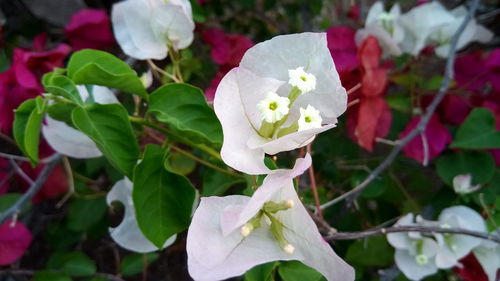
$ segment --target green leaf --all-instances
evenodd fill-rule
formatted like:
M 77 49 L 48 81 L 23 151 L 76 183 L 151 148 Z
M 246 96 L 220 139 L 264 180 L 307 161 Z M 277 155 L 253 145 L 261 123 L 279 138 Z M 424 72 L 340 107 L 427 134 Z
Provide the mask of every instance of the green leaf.
M 228 174 L 223 173 L 210 169 L 206 169 L 203 175 L 202 196 L 206 197 L 209 196 L 221 196 L 232 186 L 238 183 L 242 183 L 246 182 L 241 178 L 237 178 Z
M 163 86 L 154 91 L 151 95 L 149 107 L 149 112 L 155 115 L 159 121 L 166 123 L 174 129 L 180 132 L 186 137 L 196 143 L 215 144 L 219 146 L 222 144 L 222 128 L 212 108 L 207 105 L 203 92 L 198 88 L 187 84 L 177 83 Z
M 119 104 L 98 104 L 97 103 L 80 108 L 80 107 L 75 108 L 72 113 L 72 121 L 75 126 L 93 140 L 112 165 L 128 177 L 132 179 L 133 171 L 139 155 L 139 147 L 128 118 L 128 114 L 125 108 Z
M 246 272 L 244 276 L 244 280 L 247 281 L 274 281 L 274 270 L 278 263 L 274 262 L 269 262 L 271 263 L 267 263 L 256 266 Z
M 68 215 L 67 217 L 68 221 L 68 228 L 74 231 L 83 232 L 88 230 L 100 220 L 103 218 L 106 212 L 107 206 L 104 198 L 95 198 L 93 199 L 77 199 L 70 205 Z
M 79 105 L 83 105 L 83 101 L 80 96 L 79 92 L 74 82 L 70 79 L 68 77 L 51 72 L 44 75 L 42 79 L 42 83 L 46 91 L 55 95 L 63 97 L 70 100 Z
M 298 261 L 289 261 L 281 263 L 278 269 L 279 274 L 284 281 L 302 281 L 306 280 L 311 281 L 318 281 L 324 279 L 322 275 L 316 270 L 305 265 Z
M 72 281 L 72 279 L 68 276 L 66 274 L 54 272 L 55 271 L 45 270 L 41 270 L 43 271 L 39 271 L 35 272 L 34 277 L 34 281 Z
M 447 184 L 451 186 L 453 185 L 453 178 L 458 175 L 463 174 L 471 174 L 473 184 L 481 184 L 489 182 L 493 176 L 495 171 L 495 162 L 493 158 L 489 153 L 482 151 L 459 151 L 461 152 L 440 156 L 436 163 L 437 172 L 441 179 Z
M 166 170 L 164 166 L 158 163 L 164 163 L 168 153 L 162 148 L 155 145 L 147 145 L 145 150 L 143 159 L 137 166 L 134 173 L 133 200 L 135 205 L 137 222 L 144 235 L 155 245 L 160 249 L 169 237 L 184 230 L 189 226 L 193 205 L 195 198 L 195 189 L 185 177 Z
M 482 108 L 475 108 L 469 115 L 459 128 L 451 145 L 452 148 L 482 149 L 487 149 L 500 148 L 500 131 L 495 130 L 495 119 L 492 113 L 488 109 Z
M 392 94 L 387 96 L 386 99 L 390 107 L 390 108 L 403 112 L 410 112 L 411 110 L 411 99 L 409 94 L 405 93 L 401 94 Z
M 172 169 L 172 171 L 181 175 L 187 175 L 191 173 L 196 167 L 196 161 L 191 158 L 188 157 L 183 154 L 174 151 L 170 153 L 166 161 L 167 161 L 168 166 Z
M 29 99 L 22 103 L 15 111 L 15 118 L 13 128 L 14 137 L 20 149 L 31 161 L 34 166 L 39 160 L 38 152 L 40 136 L 40 132 L 44 113 L 39 111 L 36 104 L 40 104 L 41 101 L 35 101 L 43 99 L 40 96 L 35 99 Z
M 146 90 L 141 80 L 138 76 L 136 72 L 132 69 L 126 63 L 109 53 L 96 50 L 86 49 L 74 53 L 71 57 L 68 64 L 68 76 L 77 84 L 94 84 L 118 89 L 128 93 L 132 93 L 147 99 L 148 95 Z
M 2 213 L 13 205 L 21 198 L 22 194 L 16 193 L 5 193 L 7 194 L 0 195 L 0 213 Z M 21 214 L 26 212 L 31 206 L 31 202 L 27 202 L 27 204 L 22 208 L 21 213 Z
M 352 263 L 357 265 L 366 266 L 375 266 L 382 267 L 391 265 L 393 263 L 394 249 L 390 246 L 386 240 L 385 236 L 375 236 L 366 239 L 358 240 L 351 244 L 348 249 L 345 259 L 348 263 Z
M 386 175 L 381 175 L 371 182 L 363 191 L 361 195 L 366 198 L 375 198 L 383 194 L 389 184 Z M 351 176 L 351 185 L 353 188 L 359 185 L 363 181 L 365 180 L 368 175 L 368 172 L 362 171 L 355 171 Z
M 120 270 L 123 275 L 129 277 L 127 276 L 132 276 L 141 272 L 142 272 L 144 265 L 144 256 L 146 256 L 147 263 L 148 265 L 152 263 L 159 258 L 159 254 L 157 253 L 148 253 L 146 254 L 132 254 L 125 256 L 121 262 L 120 266 Z
M 191 5 L 192 9 L 193 20 L 197 23 L 203 23 L 206 19 L 206 14 L 203 7 L 201 6 L 197 0 L 190 0 Z
M 74 126 L 71 119 L 71 114 L 74 109 L 77 105 L 61 102 L 55 102 L 47 106 L 47 114 L 52 118 L 58 121 L 60 121 L 64 122 L 69 126 L 74 127 Z
M 93 260 L 88 257 L 88 256 L 81 252 L 71 252 L 59 253 L 55 252 L 50 258 L 47 265 L 49 269 L 59 270 L 73 277 L 83 277 L 92 275 L 96 273 L 96 266 Z

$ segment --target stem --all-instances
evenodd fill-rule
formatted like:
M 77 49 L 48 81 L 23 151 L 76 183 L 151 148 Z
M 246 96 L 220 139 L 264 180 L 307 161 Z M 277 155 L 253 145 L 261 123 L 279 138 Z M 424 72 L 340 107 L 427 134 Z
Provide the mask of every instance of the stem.
M 320 218 L 323 218 L 323 216 L 320 204 L 319 196 L 318 194 L 313 165 L 312 163 L 311 166 L 309 168 L 309 175 L 310 179 L 311 187 L 313 194 L 316 208 L 316 212 Z M 307 153 L 311 154 L 311 144 L 310 142 L 307 146 Z
M 365 180 L 353 189 L 330 201 L 322 205 L 321 208 L 324 209 L 329 207 L 349 197 L 355 197 L 370 183 L 375 179 L 390 166 L 399 154 L 403 147 L 415 137 L 425 131 L 426 126 L 439 104 L 443 99 L 450 86 L 451 81 L 453 77 L 453 70 L 458 40 L 468 23 L 470 21 L 478 6 L 480 0 L 473 0 L 471 7 L 466 16 L 454 35 L 450 43 L 450 52 L 446 64 L 444 76 L 440 88 L 438 92 L 428 107 L 426 112 L 422 117 L 416 128 L 403 138 L 398 141 L 398 142 L 384 160 L 384 161 L 369 174 Z
M 171 79 L 172 80 L 177 83 L 181 82 L 173 75 L 167 72 L 156 65 L 152 60 L 148 59 L 147 62 L 151 69 L 156 72 Z
M 204 152 L 221 161 L 223 161 L 219 153 L 213 149 L 203 144 L 199 144 L 193 143 L 182 136 L 171 130 L 167 128 L 162 127 L 148 120 L 141 118 L 137 117 L 129 116 L 129 120 L 134 123 L 149 127 L 158 131 L 170 137 L 172 137 L 182 143 L 196 148 Z

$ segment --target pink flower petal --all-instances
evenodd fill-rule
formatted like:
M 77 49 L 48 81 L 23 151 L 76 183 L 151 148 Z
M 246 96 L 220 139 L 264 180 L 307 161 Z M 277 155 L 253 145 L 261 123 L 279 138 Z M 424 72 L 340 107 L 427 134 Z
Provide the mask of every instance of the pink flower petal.
M 72 16 L 69 24 L 64 29 L 66 36 L 72 47 L 76 50 L 87 48 L 98 49 L 105 49 L 114 45 L 116 43 L 112 33 L 110 19 L 105 10 L 91 9 L 83 9 Z
M 12 220 L 8 220 L 0 226 L 0 266 L 8 265 L 19 259 L 26 251 L 31 243 L 32 239 L 32 234 L 21 222 L 17 222 L 12 226 Z

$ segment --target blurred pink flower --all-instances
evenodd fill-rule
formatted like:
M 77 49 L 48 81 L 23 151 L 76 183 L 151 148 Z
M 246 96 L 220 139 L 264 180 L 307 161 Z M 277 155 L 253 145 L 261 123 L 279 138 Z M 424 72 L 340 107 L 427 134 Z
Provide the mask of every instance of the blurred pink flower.
M 328 46 L 336 67 L 340 74 L 342 75 L 343 72 L 351 72 L 359 67 L 359 62 L 357 54 L 357 49 L 354 38 L 355 32 L 354 30 L 348 27 L 344 26 L 337 26 L 329 28 L 326 32 L 327 36 Z
M 69 24 L 64 28 L 65 34 L 74 50 L 78 50 L 86 48 L 99 49 L 105 49 L 112 46 L 116 43 L 112 33 L 110 19 L 105 10 L 91 9 L 83 9 L 73 15 Z
M 495 91 L 500 91 L 500 49 L 494 49 L 487 57 L 483 52 L 479 51 L 468 53 L 465 55 L 458 57 L 455 61 L 454 67 L 455 71 L 455 79 L 457 82 L 458 86 L 473 91 L 478 90 L 484 86 L 488 82 L 492 85 Z
M 433 115 L 429 121 L 424 132 L 424 135 L 428 145 L 428 161 L 434 158 L 437 156 L 445 149 L 452 139 L 451 135 L 446 128 L 440 121 L 437 115 Z M 423 163 L 425 157 L 423 140 L 420 134 L 410 141 L 403 149 L 403 153 L 407 156 Z M 407 125 L 403 132 L 398 136 L 402 138 L 409 134 L 417 125 L 420 121 L 421 117 L 414 117 Z
M 443 101 L 440 105 L 438 109 L 438 113 L 441 119 L 444 122 L 456 125 L 461 124 L 465 119 L 470 112 L 472 108 L 468 101 L 463 97 L 451 94 L 445 96 Z
M 20 222 L 13 223 L 11 219 L 0 225 L 0 266 L 9 265 L 20 258 L 25 252 L 28 248 L 31 243 L 32 239 L 32 235 L 30 231 Z
M 27 99 L 35 97 L 44 91 L 40 82 L 41 77 L 44 73 L 52 71 L 56 67 L 61 67 L 64 59 L 70 53 L 70 46 L 63 44 L 59 44 L 55 49 L 46 51 L 32 51 L 20 49 L 14 49 L 11 67 L 5 72 L 0 74 L 0 112 L 3 112 L 0 116 L 0 130 L 5 133 L 9 133 L 12 125 L 14 115 L 13 110 L 18 107 L 21 103 Z M 43 37 L 37 37 L 36 44 L 37 50 L 44 40 Z

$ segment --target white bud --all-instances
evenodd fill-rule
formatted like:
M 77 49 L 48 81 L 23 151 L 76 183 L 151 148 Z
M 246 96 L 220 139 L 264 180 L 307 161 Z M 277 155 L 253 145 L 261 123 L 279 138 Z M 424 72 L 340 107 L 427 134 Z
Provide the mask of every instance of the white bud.
M 299 125 L 298 131 L 301 131 L 315 128 L 319 128 L 321 127 L 322 119 L 319 111 L 314 108 L 313 106 L 309 105 L 308 105 L 306 109 L 300 108 L 300 116 L 298 121 L 298 125 Z
M 248 237 L 250 234 L 252 230 L 252 228 L 247 224 L 245 224 L 245 225 L 241 227 L 240 232 L 243 237 Z
M 479 185 L 472 186 L 472 176 L 469 174 L 461 174 L 463 175 L 458 175 L 453 178 L 453 187 L 456 193 L 461 194 L 466 194 L 471 193 L 479 189 L 480 189 L 481 185 L 477 184 Z
M 288 114 L 290 101 L 287 97 L 282 97 L 274 92 L 268 92 L 265 99 L 261 100 L 257 105 L 257 107 L 261 114 L 261 119 L 269 123 L 274 123 L 282 119 L 286 115 Z
M 293 254 L 295 250 L 295 247 L 294 246 L 290 244 L 286 244 L 283 248 L 283 249 L 285 252 L 285 253 L 289 254 Z
M 299 67 L 297 68 L 288 70 L 289 74 L 289 84 L 293 86 L 298 88 L 302 93 L 306 93 L 312 91 L 316 88 L 316 78 L 313 74 L 305 72 L 303 67 Z
M 289 208 L 293 208 L 295 206 L 295 202 L 292 200 L 290 199 L 285 201 L 285 205 Z

